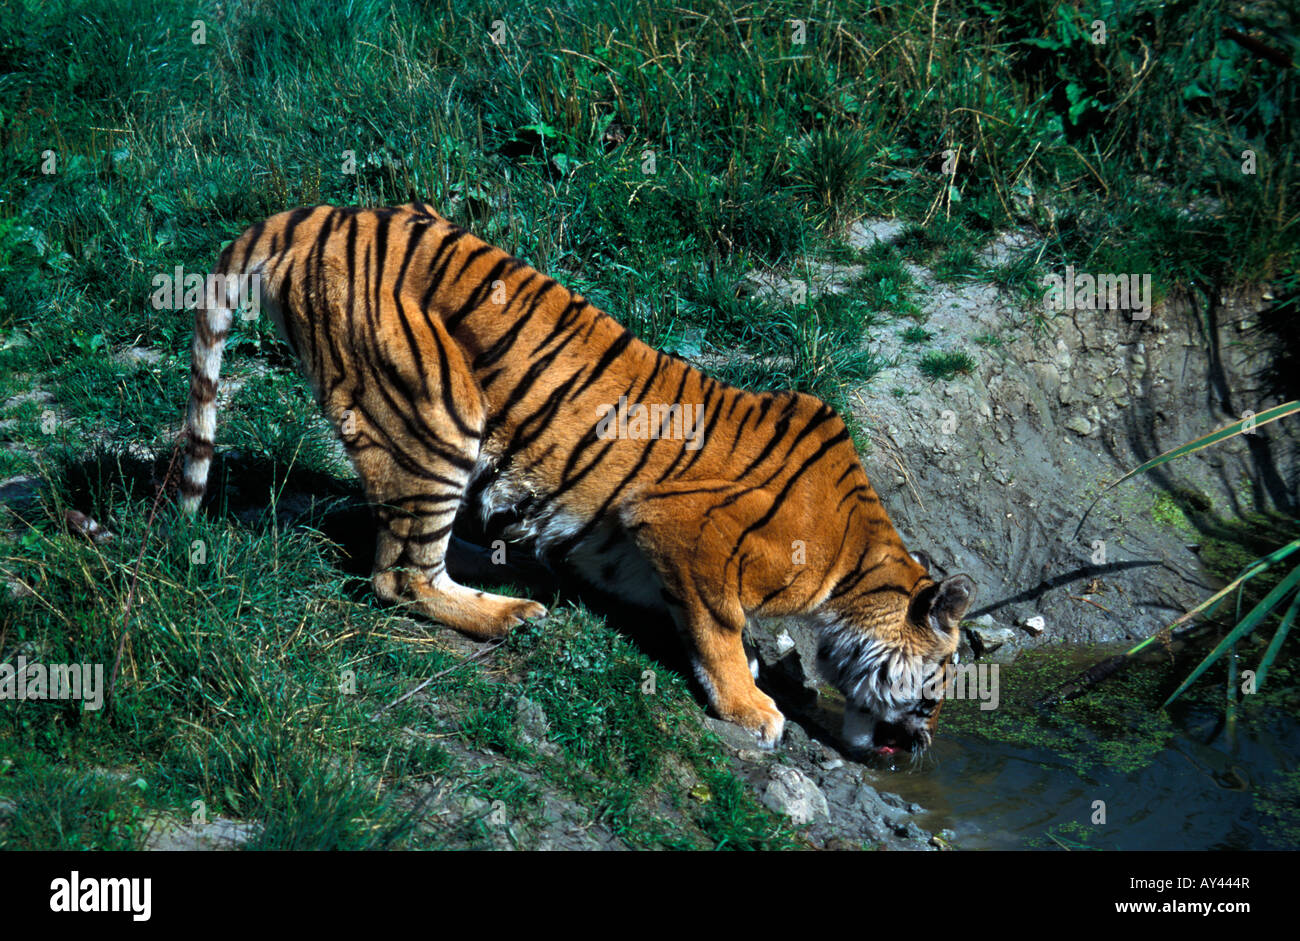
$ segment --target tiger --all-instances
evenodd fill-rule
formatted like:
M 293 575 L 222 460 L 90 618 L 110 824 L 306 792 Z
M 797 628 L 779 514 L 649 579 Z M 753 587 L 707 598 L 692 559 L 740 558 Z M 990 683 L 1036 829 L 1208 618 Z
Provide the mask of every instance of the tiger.
M 371 583 L 378 599 L 479 640 L 500 638 L 516 626 L 549 614 L 537 600 L 504 596 L 458 584 L 447 571 L 448 546 L 458 519 L 471 519 L 585 584 L 650 610 L 677 628 L 699 685 L 715 715 L 748 731 L 763 749 L 777 746 L 787 721 L 772 697 L 758 688 L 743 637 L 750 619 L 799 618 L 817 633 L 818 668 L 845 696 L 845 733 L 853 746 L 886 752 L 929 747 L 942 698 L 941 684 L 928 683 L 952 661 L 975 585 L 966 574 L 934 580 L 924 555 L 908 553 L 869 481 L 844 421 L 820 399 L 798 391 L 752 392 L 733 387 L 646 343 L 583 297 L 417 201 L 383 209 L 323 205 L 292 209 L 255 224 L 223 249 L 214 272 L 219 288 L 196 306 L 179 509 L 193 515 L 204 499 L 215 440 L 218 381 L 224 346 L 241 298 L 236 286 L 255 279 L 257 312 L 270 315 L 357 471 L 378 528 Z

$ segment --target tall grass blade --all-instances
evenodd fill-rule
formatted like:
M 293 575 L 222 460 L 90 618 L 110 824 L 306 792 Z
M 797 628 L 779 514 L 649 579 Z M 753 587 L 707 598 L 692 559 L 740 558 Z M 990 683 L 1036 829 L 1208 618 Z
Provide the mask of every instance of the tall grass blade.
M 1279 628 L 1272 639 L 1262 658 L 1256 672 L 1256 688 L 1261 688 L 1268 671 L 1276 657 L 1300 609 L 1300 593 L 1293 600 L 1285 615 Z
M 1088 517 L 1102 497 L 1112 489 L 1130 478 L 1181 457 L 1244 433 L 1252 432 L 1263 425 L 1300 411 L 1300 400 L 1294 400 L 1266 410 L 1250 418 L 1240 420 L 1192 441 L 1172 449 L 1131 470 L 1102 490 L 1090 505 L 1077 527 L 1073 539 L 1077 537 Z
M 1300 549 L 1300 538 L 1281 547 L 1268 555 L 1256 560 L 1247 566 L 1240 575 L 1223 588 L 1182 615 L 1161 631 L 1142 641 L 1123 656 L 1129 657 L 1136 654 L 1155 641 L 1164 633 L 1174 629 L 1202 612 L 1211 613 L 1220 601 L 1250 579 L 1260 574 L 1269 567 Z
M 1291 592 L 1300 584 L 1300 566 L 1297 566 L 1263 599 L 1242 619 L 1168 698 L 1161 706 L 1166 707 L 1183 692 L 1227 651 L 1235 643 L 1250 632 L 1261 621 Z

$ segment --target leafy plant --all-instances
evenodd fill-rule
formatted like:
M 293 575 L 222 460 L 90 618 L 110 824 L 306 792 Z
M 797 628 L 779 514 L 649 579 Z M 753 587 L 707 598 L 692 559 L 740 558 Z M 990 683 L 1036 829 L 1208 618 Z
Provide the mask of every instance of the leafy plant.
M 860 199 L 861 185 L 867 174 L 870 163 L 870 151 L 866 140 L 859 131 L 829 128 L 812 133 L 796 160 L 793 172 L 797 190 L 804 194 L 821 215 L 831 220 L 840 220 L 852 213 Z
M 1247 583 L 1300 550 L 1300 539 L 1295 539 L 1250 563 L 1227 585 L 1178 618 L 1161 631 L 1144 640 L 1125 653 L 1095 666 L 1075 683 L 1080 688 L 1090 687 L 1125 666 L 1138 654 L 1160 640 L 1167 640 L 1174 630 L 1201 614 L 1212 615 L 1235 590 L 1238 594 L 1238 619 L 1236 624 L 1165 701 L 1167 707 L 1223 656 L 1290 599 L 1280 624 L 1255 671 L 1255 687 L 1261 687 L 1300 609 L 1300 564 L 1296 566 L 1244 615 L 1240 615 L 1240 594 Z M 1105 488 L 1088 509 L 1075 532 L 1076 538 L 1091 511 L 1107 492 L 1124 481 L 1181 457 L 1219 443 L 1300 411 L 1300 401 L 1292 401 L 1266 410 L 1170 450 L 1133 469 Z

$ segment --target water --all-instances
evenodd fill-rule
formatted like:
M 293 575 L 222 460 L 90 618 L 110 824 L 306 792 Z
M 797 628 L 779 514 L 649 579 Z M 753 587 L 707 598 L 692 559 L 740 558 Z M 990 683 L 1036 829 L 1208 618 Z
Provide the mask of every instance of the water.
M 1050 848 L 1127 850 L 1300 849 L 1300 723 L 1297 719 L 1297 683 L 1284 670 L 1270 675 L 1267 688 L 1241 706 L 1234 734 L 1224 723 L 1222 671 L 1212 671 L 1197 682 L 1195 699 L 1161 712 L 1157 707 L 1200 658 L 1180 657 L 1176 664 L 1139 664 L 1100 685 L 1086 698 L 1055 709 L 1035 708 L 1032 703 L 1049 689 L 1116 650 L 1103 648 L 1066 651 L 1048 649 L 1001 668 L 1002 701 L 997 710 L 982 713 L 974 702 L 945 704 L 936 741 L 922 767 L 874 772 L 874 787 L 896 792 L 928 809 L 916 822 L 926 830 L 955 830 L 954 844 L 963 849 L 1017 849 Z

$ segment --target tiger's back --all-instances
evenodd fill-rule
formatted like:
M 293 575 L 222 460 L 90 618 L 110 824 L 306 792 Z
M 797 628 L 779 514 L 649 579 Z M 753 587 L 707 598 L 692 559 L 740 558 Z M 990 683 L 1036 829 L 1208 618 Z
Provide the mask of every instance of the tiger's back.
M 474 591 L 452 582 L 444 563 L 456 514 L 473 511 L 485 525 L 605 589 L 669 611 L 689 646 L 698 676 L 716 710 L 771 744 L 781 735 L 782 716 L 750 675 L 740 638 L 747 617 L 792 613 L 812 618 L 832 660 L 880 660 L 898 676 L 943 661 L 956 647 L 954 610 L 970 602 L 969 578 L 938 596 L 925 568 L 907 553 L 871 487 L 841 419 L 817 399 L 798 393 L 757 394 L 727 386 L 646 345 L 580 296 L 417 203 L 395 209 L 311 208 L 280 214 L 248 230 L 221 255 L 220 273 L 261 277 L 261 303 L 299 359 L 326 414 L 338 429 L 379 517 L 374 577 L 377 595 L 477 637 L 496 636 L 546 611 L 535 602 Z M 228 301 L 197 312 L 183 506 L 192 511 L 202 496 L 215 433 L 215 394 L 221 347 L 233 313 Z M 935 604 L 943 624 L 928 623 Z M 873 693 L 858 690 L 865 709 Z

